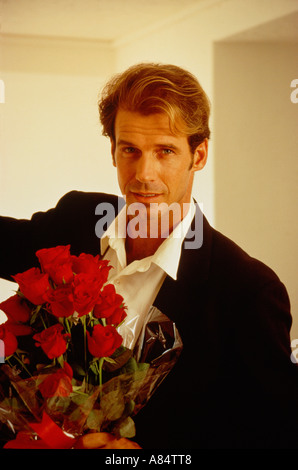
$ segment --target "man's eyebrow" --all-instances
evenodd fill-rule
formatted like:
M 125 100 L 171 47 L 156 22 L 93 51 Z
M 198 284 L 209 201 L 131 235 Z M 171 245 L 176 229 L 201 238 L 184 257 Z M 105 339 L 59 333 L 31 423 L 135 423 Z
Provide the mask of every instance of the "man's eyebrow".
M 136 147 L 134 146 L 136 145 L 131 142 L 121 139 L 117 141 L 116 140 L 116 145 L 124 145 L 132 147 Z
M 168 148 L 174 150 L 178 150 L 178 147 L 172 143 L 168 142 L 163 143 L 155 144 L 155 147 L 160 148 Z M 123 145 L 133 147 L 137 147 L 137 145 L 132 142 L 124 140 L 125 139 L 119 139 L 116 143 L 116 145 L 121 146 Z
M 175 150 L 178 150 L 178 147 L 172 143 L 168 143 L 164 142 L 166 143 L 156 144 L 156 147 L 163 148 L 167 148 Z

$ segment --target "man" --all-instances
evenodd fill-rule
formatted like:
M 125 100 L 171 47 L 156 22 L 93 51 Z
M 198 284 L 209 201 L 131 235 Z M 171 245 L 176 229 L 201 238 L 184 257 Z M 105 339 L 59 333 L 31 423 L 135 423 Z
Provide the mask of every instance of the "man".
M 53 210 L 33 215 L 31 221 L 2 218 L 0 222 L 2 241 L 0 275 L 7 278 L 38 263 L 34 255 L 37 249 L 63 244 L 71 244 L 73 253 L 88 252 L 96 255 L 100 250 L 104 258 L 110 259 L 113 267 L 109 281 L 114 283 L 128 306 L 128 315 L 125 328 L 127 344 L 132 345 L 136 332 L 140 330 L 150 306 L 154 306 L 176 323 L 183 342 L 183 351 L 176 365 L 145 407 L 136 417 L 136 441 L 144 448 L 178 449 L 296 447 L 298 442 L 296 427 L 298 415 L 298 374 L 296 365 L 292 363 L 289 334 L 291 319 L 288 296 L 284 286 L 270 268 L 252 258 L 231 241 L 210 226 L 191 196 L 194 173 L 205 166 L 208 151 L 209 127 L 209 102 L 199 83 L 190 73 L 176 66 L 156 64 L 139 64 L 112 78 L 104 90 L 99 105 L 103 134 L 110 138 L 113 162 L 117 169 L 119 185 L 126 202 L 125 208 L 118 197 L 104 194 L 72 192 L 64 196 Z M 106 216 L 111 207 L 115 217 Z

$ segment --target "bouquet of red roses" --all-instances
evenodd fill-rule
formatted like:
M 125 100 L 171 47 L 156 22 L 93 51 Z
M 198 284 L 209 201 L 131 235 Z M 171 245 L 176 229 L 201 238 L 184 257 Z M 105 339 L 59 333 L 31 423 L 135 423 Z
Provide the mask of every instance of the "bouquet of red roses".
M 122 346 L 123 337 L 116 330 L 126 317 L 126 308 L 123 298 L 117 293 L 113 284 L 107 283 L 110 266 L 108 261 L 85 253 L 75 256 L 70 253 L 70 245 L 38 250 L 36 252 L 40 268 L 35 267 L 12 277 L 19 284 L 17 293 L 0 304 L 0 308 L 7 315 L 7 321 L 0 326 L 0 339 L 5 351 L 5 362 L 0 369 L 0 419 L 17 435 L 16 446 L 58 448 L 71 448 L 77 437 L 90 430 L 111 432 L 118 437 L 132 437 L 136 434 L 132 416 L 146 403 L 157 386 L 170 371 L 177 359 L 182 347 L 180 338 L 174 324 L 154 309 L 150 312 L 151 317 L 136 345 L 135 351 L 131 351 Z M 157 356 L 146 361 L 152 342 L 163 345 Z M 158 323 L 158 330 L 153 328 Z

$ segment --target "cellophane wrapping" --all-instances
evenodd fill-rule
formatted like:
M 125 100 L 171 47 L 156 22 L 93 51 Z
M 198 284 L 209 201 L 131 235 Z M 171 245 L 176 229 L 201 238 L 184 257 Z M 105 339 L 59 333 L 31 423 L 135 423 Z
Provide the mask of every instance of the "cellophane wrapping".
M 49 375 L 55 373 L 55 368 L 51 367 L 42 369 L 39 375 L 24 379 L 18 366 L 11 367 L 7 364 L 2 365 L 0 371 L 0 420 L 8 431 L 8 435 L 12 438 L 19 433 L 26 433 L 30 435 L 30 439 L 37 441 L 41 438 L 34 429 L 34 423 L 41 423 L 44 413 L 57 425 L 63 433 L 74 440 L 85 433 L 94 431 L 99 432 L 103 431 L 112 433 L 118 438 L 122 437 L 133 438 L 136 432 L 133 418 L 147 402 L 174 366 L 178 359 L 183 347 L 182 341 L 175 323 L 170 320 L 155 307 L 151 307 L 145 324 L 137 340 L 133 351 L 121 347 L 114 356 L 114 362 L 104 362 L 104 383 L 100 386 L 85 383 L 72 378 L 72 392 L 67 396 L 62 396 L 58 389 L 56 394 L 46 399 L 41 395 L 39 388 L 40 383 Z M 63 390 L 67 384 L 63 384 L 63 376 L 58 385 Z M 3 431 L 2 436 L 2 443 L 7 437 Z

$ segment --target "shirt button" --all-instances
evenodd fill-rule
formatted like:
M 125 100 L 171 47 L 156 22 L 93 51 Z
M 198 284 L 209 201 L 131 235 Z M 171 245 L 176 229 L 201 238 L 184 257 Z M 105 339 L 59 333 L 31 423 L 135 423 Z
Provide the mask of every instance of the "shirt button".
M 115 279 L 115 284 L 118 285 L 119 285 L 121 281 L 118 279 L 116 281 Z

